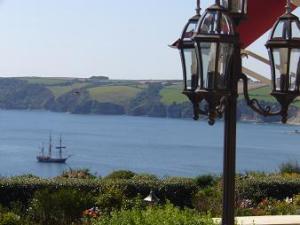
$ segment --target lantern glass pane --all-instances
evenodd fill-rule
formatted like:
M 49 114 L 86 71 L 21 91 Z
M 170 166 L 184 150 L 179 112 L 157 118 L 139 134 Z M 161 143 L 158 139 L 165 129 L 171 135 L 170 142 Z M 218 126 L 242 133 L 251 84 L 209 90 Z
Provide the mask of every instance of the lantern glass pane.
M 189 90 L 194 90 L 197 88 L 198 84 L 197 63 L 196 52 L 194 48 L 190 48 L 192 49 L 184 49 L 184 54 L 186 73 L 186 88 Z
M 288 21 L 280 21 L 277 25 L 275 29 L 273 34 L 273 38 L 281 38 L 288 39 Z
M 198 23 L 195 21 L 190 22 L 188 26 L 187 27 L 187 28 L 183 34 L 183 40 L 190 40 L 193 36 L 196 30 L 197 24 Z
M 247 14 L 248 12 L 248 0 L 244 0 L 244 14 Z
M 233 30 L 234 30 L 231 21 L 230 23 L 230 18 L 228 18 L 228 16 L 224 14 L 222 14 L 221 25 L 221 31 L 220 29 L 221 34 L 225 34 L 229 35 L 233 34 Z
M 291 50 L 290 67 L 290 88 L 289 86 L 290 91 L 295 91 L 299 89 L 299 85 L 300 71 L 300 49 L 293 49 Z
M 210 89 L 215 89 L 216 85 L 215 77 L 217 48 L 217 43 L 212 42 L 210 43 L 202 42 L 204 43 L 200 43 L 200 49 L 199 49 L 201 56 L 201 74 L 203 81 L 202 85 L 201 83 L 201 88 Z
M 289 85 L 288 66 L 288 57 L 289 52 L 288 48 L 275 48 L 274 50 L 273 48 L 273 53 L 275 73 L 275 81 L 276 91 L 280 91 L 285 92 L 288 90 L 290 85 Z
M 231 58 L 233 54 L 233 44 L 225 43 L 220 43 L 219 47 L 218 64 L 218 70 L 216 74 L 217 88 L 220 89 L 226 89 L 227 87 L 227 83 L 226 81 L 228 80 L 227 76 L 229 75 L 228 70 L 229 69 L 231 65 L 230 64 Z
M 294 21 L 291 23 L 292 27 L 292 38 L 300 38 L 300 29 L 299 22 Z
M 207 13 L 201 23 L 200 32 L 202 34 L 218 34 L 218 17 L 219 17 L 217 12 L 215 11 L 211 12 L 207 12 Z

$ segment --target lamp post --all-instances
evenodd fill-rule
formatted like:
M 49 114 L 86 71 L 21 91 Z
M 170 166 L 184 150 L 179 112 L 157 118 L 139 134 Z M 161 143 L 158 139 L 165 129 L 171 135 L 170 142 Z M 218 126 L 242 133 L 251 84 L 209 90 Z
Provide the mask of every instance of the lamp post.
M 271 95 L 275 97 L 281 106 L 279 111 L 273 112 L 270 106 L 262 107 L 257 99 L 250 99 L 248 92 L 248 77 L 242 73 L 241 45 L 239 35 L 236 31 L 241 21 L 247 17 L 247 0 L 216 0 L 214 5 L 208 8 L 198 22 L 197 28 L 192 38 L 189 37 L 190 45 L 180 44 L 176 45 L 181 53 L 184 83 L 184 88 L 183 92 L 190 100 L 193 104 L 194 108 L 194 118 L 198 119 L 200 114 L 208 115 L 208 122 L 212 126 L 217 118 L 224 116 L 224 141 L 223 192 L 223 210 L 222 225 L 234 225 L 236 154 L 236 115 L 238 91 L 238 82 L 242 79 L 245 99 L 248 105 L 256 112 L 264 116 L 281 116 L 283 123 L 286 123 L 288 118 L 288 108 L 295 98 L 300 96 L 299 85 L 300 87 L 300 23 L 298 18 L 291 13 L 291 5 L 290 0 L 287 0 L 286 13 L 278 19 L 272 30 L 270 39 L 266 45 L 270 55 L 272 78 L 272 91 Z M 182 52 L 192 52 L 192 63 L 188 63 Z M 206 109 L 200 109 L 200 104 L 204 99 L 206 103 Z M 184 43 L 185 31 L 177 43 Z M 193 75 L 198 82 L 194 86 Z M 189 79 L 187 75 L 189 71 L 191 79 Z M 191 85 L 187 85 L 190 81 Z M 194 49 L 192 46 L 194 42 Z

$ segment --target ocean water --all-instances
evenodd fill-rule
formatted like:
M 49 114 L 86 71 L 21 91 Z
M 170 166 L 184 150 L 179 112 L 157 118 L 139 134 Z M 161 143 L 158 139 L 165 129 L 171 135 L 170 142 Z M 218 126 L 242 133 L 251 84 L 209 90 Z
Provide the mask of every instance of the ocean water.
M 172 119 L 120 116 L 76 115 L 39 111 L 0 111 L 0 176 L 6 176 L 19 175 L 28 173 L 44 177 L 51 177 L 59 175 L 65 170 L 79 168 L 87 168 L 99 175 L 104 176 L 115 170 L 126 169 L 138 172 L 151 173 L 161 176 L 195 176 L 208 173 L 217 174 L 222 173 L 223 147 L 223 123 L 219 122 L 213 127 L 207 125 L 206 121 L 200 121 Z M 276 171 L 280 163 L 290 160 L 300 160 L 300 134 L 291 134 L 300 126 L 293 126 L 277 124 L 263 124 L 239 123 L 237 134 L 237 170 L 241 172 L 257 170 L 262 171 Z M 50 131 L 52 135 L 54 144 L 58 144 L 59 135 L 63 135 L 63 141 L 67 148 L 67 153 L 73 156 L 67 160 L 67 164 L 45 164 L 36 162 L 36 156 L 39 152 L 39 146 L 43 142 L 47 145 Z

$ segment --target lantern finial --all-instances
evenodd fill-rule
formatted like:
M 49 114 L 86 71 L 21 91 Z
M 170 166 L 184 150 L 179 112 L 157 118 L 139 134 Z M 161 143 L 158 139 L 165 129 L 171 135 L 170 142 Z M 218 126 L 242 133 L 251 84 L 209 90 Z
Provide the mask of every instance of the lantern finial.
M 197 0 L 196 14 L 198 16 L 200 16 L 201 9 L 200 4 L 200 0 Z
M 287 0 L 286 11 L 286 13 L 291 13 L 292 12 L 291 1 L 292 0 Z

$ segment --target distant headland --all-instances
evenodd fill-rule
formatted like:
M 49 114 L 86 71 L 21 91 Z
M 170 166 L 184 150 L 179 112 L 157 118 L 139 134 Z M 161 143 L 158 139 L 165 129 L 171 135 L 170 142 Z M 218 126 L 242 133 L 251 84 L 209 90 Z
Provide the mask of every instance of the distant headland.
M 178 80 L 112 80 L 105 76 L 93 76 L 89 78 L 24 77 L 0 78 L 0 109 L 29 110 L 47 110 L 55 112 L 67 112 L 75 114 L 123 115 L 142 116 L 170 118 L 192 118 L 192 107 L 187 98 L 181 94 L 181 89 L 182 83 Z M 238 106 L 238 120 L 248 120 L 260 122 L 276 122 L 281 120 L 277 117 L 265 118 L 255 114 L 248 108 L 241 97 Z M 269 88 L 253 82 L 254 87 L 251 91 L 251 95 L 260 100 L 265 104 L 269 104 L 275 108 L 278 106 L 275 100 L 268 96 L 270 90 Z M 300 105 L 297 101 L 291 108 L 290 113 L 292 123 L 300 123 L 299 111 Z

